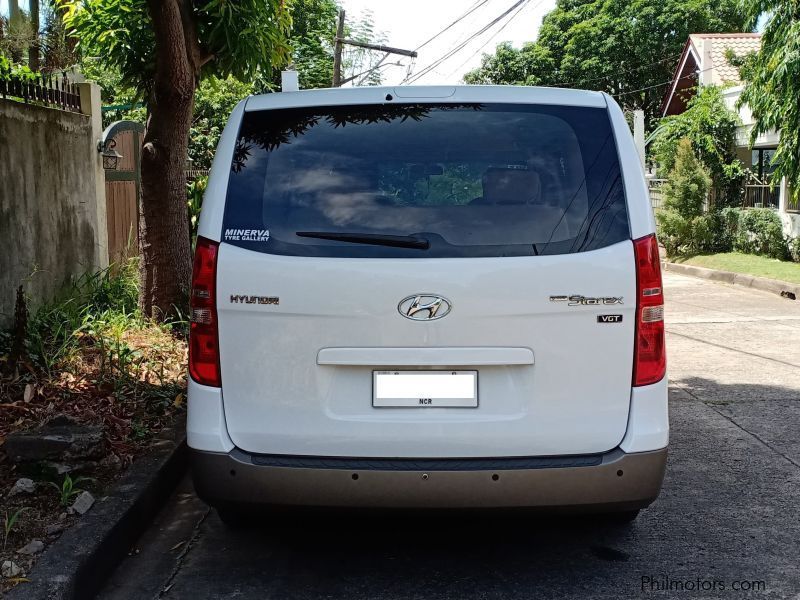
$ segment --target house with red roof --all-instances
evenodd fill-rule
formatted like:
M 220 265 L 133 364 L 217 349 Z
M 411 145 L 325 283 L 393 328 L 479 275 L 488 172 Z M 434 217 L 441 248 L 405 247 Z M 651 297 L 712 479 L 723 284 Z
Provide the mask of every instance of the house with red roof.
M 699 86 L 716 85 L 722 88 L 726 105 L 740 115 L 741 123 L 737 132 L 737 156 L 753 175 L 746 186 L 743 203 L 744 207 L 765 207 L 772 208 L 779 212 L 784 223 L 786 233 L 794 237 L 800 235 L 800 205 L 790 199 L 785 180 L 776 186 L 771 186 L 769 180 L 774 167 L 771 162 L 778 144 L 780 132 L 773 131 L 760 135 L 751 148 L 750 135 L 754 120 L 747 106 L 737 107 L 737 103 L 743 87 L 737 67 L 730 64 L 728 58 L 729 52 L 738 57 L 759 51 L 762 36 L 757 33 L 744 33 L 712 34 L 699 33 L 690 35 L 685 45 L 661 105 L 661 116 L 676 115 L 685 111 L 687 102 L 696 94 Z

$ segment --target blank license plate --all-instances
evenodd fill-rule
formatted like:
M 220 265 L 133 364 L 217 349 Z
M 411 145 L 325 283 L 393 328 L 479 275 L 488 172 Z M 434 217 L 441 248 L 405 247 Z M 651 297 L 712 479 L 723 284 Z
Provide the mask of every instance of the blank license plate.
M 478 406 L 477 371 L 373 371 L 373 407 L 464 407 L 473 408 Z

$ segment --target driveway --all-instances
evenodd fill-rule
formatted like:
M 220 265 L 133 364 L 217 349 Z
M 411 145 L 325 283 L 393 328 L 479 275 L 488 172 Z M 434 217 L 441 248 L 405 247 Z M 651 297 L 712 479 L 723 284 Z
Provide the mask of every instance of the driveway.
M 187 480 L 113 577 L 100 597 L 109 600 L 162 597 L 170 599 L 235 598 L 359 599 L 364 598 L 530 599 L 535 598 L 800 598 L 800 358 L 800 304 L 769 294 L 666 273 L 672 436 L 670 458 L 663 492 L 657 502 L 628 527 L 611 526 L 590 518 L 553 519 L 506 517 L 415 518 L 410 516 L 292 520 L 245 533 L 232 533 L 193 494 Z

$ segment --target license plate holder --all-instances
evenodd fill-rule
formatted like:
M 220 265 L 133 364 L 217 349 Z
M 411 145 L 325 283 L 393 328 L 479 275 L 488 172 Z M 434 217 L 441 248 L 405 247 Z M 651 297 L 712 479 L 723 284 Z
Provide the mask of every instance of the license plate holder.
M 382 370 L 373 372 L 373 392 L 372 405 L 376 408 L 478 408 L 478 370 Z

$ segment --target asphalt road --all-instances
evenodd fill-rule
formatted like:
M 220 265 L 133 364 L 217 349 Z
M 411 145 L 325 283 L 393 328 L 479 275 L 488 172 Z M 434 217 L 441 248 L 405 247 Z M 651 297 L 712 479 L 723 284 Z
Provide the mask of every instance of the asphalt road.
M 228 531 L 215 514 L 194 497 L 187 480 L 110 580 L 100 597 L 106 600 L 154 598 L 337 599 L 386 598 L 420 599 L 647 598 L 800 598 L 800 303 L 768 294 L 666 273 L 672 437 L 665 487 L 658 501 L 629 526 L 613 526 L 591 518 L 456 517 L 447 519 L 401 515 L 368 518 L 350 515 L 329 518 L 291 518 L 242 533 Z

